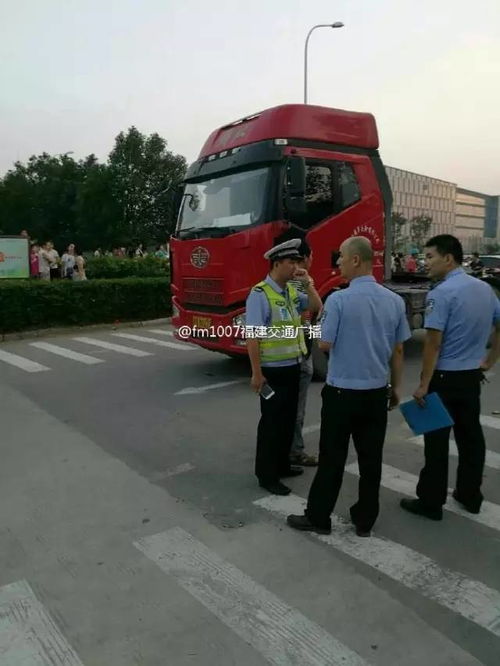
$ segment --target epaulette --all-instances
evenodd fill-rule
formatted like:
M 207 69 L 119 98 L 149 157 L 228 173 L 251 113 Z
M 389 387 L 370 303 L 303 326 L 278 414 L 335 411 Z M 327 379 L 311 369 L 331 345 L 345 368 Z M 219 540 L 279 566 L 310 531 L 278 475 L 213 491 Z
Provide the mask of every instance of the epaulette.
M 266 282 L 264 281 L 262 281 L 253 287 L 252 291 L 262 292 L 263 290 L 263 286 L 265 286 Z

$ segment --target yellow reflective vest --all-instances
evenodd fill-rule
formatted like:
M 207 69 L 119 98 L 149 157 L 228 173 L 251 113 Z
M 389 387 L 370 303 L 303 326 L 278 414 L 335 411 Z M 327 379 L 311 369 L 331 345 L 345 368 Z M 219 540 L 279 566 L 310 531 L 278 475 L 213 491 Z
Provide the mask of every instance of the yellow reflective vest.
M 267 282 L 262 281 L 253 288 L 257 291 L 263 291 L 267 298 L 271 309 L 271 320 L 266 337 L 259 339 L 260 355 L 261 363 L 264 363 L 297 359 L 307 355 L 307 348 L 305 342 L 301 319 L 298 309 L 300 301 L 297 291 L 293 286 L 287 284 L 285 296 L 278 294 Z

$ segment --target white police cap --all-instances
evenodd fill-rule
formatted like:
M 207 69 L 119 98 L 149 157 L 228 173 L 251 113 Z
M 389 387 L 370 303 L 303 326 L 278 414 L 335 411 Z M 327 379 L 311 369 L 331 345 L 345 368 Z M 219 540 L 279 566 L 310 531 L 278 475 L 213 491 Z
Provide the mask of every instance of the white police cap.
M 298 250 L 301 244 L 301 238 L 294 238 L 273 247 L 264 254 L 264 258 L 273 261 L 287 258 L 300 259 L 301 256 Z

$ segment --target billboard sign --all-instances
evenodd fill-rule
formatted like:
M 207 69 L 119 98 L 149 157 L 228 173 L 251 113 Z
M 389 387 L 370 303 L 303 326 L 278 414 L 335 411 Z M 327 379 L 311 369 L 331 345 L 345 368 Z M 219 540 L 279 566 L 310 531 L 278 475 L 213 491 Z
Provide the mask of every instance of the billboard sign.
M 29 239 L 22 237 L 16 237 L 0 236 L 0 279 L 29 278 L 30 274 L 29 261 Z

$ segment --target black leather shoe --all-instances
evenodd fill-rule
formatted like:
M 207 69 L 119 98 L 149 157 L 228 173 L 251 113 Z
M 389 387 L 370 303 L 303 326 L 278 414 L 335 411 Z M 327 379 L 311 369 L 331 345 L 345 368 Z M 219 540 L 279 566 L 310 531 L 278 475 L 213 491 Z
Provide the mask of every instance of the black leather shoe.
M 291 527 L 298 530 L 303 531 L 307 531 L 314 532 L 318 534 L 326 535 L 331 533 L 331 528 L 324 528 L 313 525 L 309 519 L 306 515 L 289 515 L 287 518 L 287 524 Z
M 402 499 L 400 502 L 400 506 L 405 510 L 416 515 L 420 515 L 425 517 L 431 520 L 437 521 L 441 521 L 443 516 L 442 508 L 436 509 L 430 509 L 424 506 L 419 499 Z
M 270 493 L 276 495 L 285 496 L 291 494 L 291 489 L 286 486 L 279 481 L 275 482 L 265 483 L 259 483 L 260 487 L 265 489 Z
M 480 506 L 467 504 L 462 501 L 459 497 L 456 490 L 454 490 L 452 494 L 453 499 L 458 503 L 468 512 L 474 514 L 479 514 L 480 512 Z
M 369 530 L 364 530 L 356 526 L 355 527 L 355 531 L 357 536 L 362 537 L 370 537 L 371 535 L 371 531 Z
M 280 478 L 291 478 L 296 477 L 301 475 L 305 472 L 304 471 L 302 467 L 296 466 L 291 465 L 289 469 L 284 472 L 285 473 L 280 474 Z

